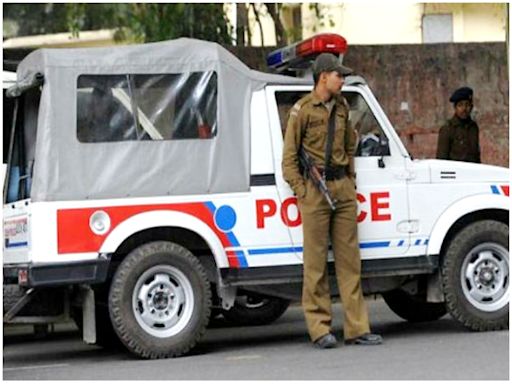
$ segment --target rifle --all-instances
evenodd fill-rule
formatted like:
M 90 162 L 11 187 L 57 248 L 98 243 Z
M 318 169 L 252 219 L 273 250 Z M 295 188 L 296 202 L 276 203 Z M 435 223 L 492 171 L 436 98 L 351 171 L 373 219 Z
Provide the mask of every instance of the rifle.
M 302 167 L 307 172 L 309 176 L 316 186 L 324 196 L 328 203 L 332 211 L 336 209 L 335 205 L 336 201 L 332 197 L 327 187 L 324 179 L 314 162 L 310 155 L 301 146 L 299 153 L 299 160 Z

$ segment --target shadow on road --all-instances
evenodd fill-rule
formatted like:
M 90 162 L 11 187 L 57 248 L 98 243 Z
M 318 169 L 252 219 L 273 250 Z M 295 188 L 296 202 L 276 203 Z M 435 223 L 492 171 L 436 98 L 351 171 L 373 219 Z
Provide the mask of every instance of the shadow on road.
M 254 346 L 266 348 L 280 348 L 284 345 L 297 345 L 297 348 L 310 348 L 310 343 L 301 308 L 297 306 L 289 309 L 284 316 L 271 325 L 259 326 L 237 326 L 221 317 L 212 319 L 202 340 L 187 356 L 195 356 L 250 348 Z M 138 360 L 121 346 L 115 346 L 103 347 L 87 345 L 81 341 L 81 336 L 78 330 L 72 328 L 51 333 L 42 338 L 38 337 L 33 334 L 4 334 L 4 362 L 14 362 L 22 359 L 25 363 L 36 362 L 40 363 L 64 360 L 68 361 L 72 360 L 91 359 L 100 361 L 123 360 Z M 383 319 L 376 314 L 372 321 L 372 331 L 382 334 L 385 339 L 395 340 L 428 334 L 432 336 L 468 332 L 465 328 L 448 316 L 436 321 L 421 323 L 409 323 L 394 316 L 390 318 L 387 313 Z M 340 313 L 336 313 L 333 330 L 340 340 L 343 336 L 342 323 Z M 9 347 L 9 354 L 5 354 L 5 347 Z

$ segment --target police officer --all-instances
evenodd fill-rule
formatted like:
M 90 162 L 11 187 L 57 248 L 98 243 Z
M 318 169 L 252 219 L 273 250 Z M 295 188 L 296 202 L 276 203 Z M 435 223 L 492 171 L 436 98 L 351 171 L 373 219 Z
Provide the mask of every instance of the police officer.
M 448 100 L 454 104 L 454 116 L 443 125 L 439 132 L 437 151 L 437 158 L 442 159 L 462 161 L 480 163 L 479 128 L 477 124 L 471 118 L 470 114 L 473 108 L 473 90 L 468 87 L 463 87 L 456 90 Z
M 357 144 L 356 134 L 348 122 L 348 104 L 340 93 L 346 75 L 352 72 L 349 68 L 342 66 L 333 54 L 324 53 L 318 56 L 313 65 L 314 90 L 296 103 L 290 111 L 285 137 L 282 167 L 284 177 L 296 194 L 302 219 L 304 243 L 303 259 L 304 263 L 302 303 L 309 334 L 314 345 L 320 348 L 333 348 L 337 341 L 331 330 L 331 303 L 327 269 L 327 252 L 330 237 L 333 248 L 338 287 L 344 308 L 344 336 L 346 344 L 376 345 L 382 343 L 382 337 L 370 333 L 368 314 L 361 287 L 361 264 L 357 232 L 357 207 L 355 186 L 354 155 Z M 336 203 L 336 210 L 332 211 L 326 200 L 310 178 L 304 177 L 299 168 L 298 152 L 301 146 L 310 156 L 323 174 L 328 188 Z M 331 113 L 335 114 L 335 125 L 330 157 L 326 159 L 329 118 Z

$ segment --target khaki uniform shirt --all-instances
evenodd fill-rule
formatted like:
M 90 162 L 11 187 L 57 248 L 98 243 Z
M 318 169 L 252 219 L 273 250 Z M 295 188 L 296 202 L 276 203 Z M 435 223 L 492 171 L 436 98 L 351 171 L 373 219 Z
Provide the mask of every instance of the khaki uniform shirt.
M 437 158 L 442 159 L 462 161 L 480 163 L 479 130 L 478 124 L 469 118 L 466 122 L 461 120 L 456 116 L 454 116 L 439 130 L 437 153 Z
M 325 150 L 327 138 L 329 116 L 331 108 L 319 99 L 313 90 L 311 93 L 302 98 L 291 108 L 284 140 L 283 159 L 282 164 L 283 176 L 298 197 L 303 197 L 305 192 L 304 179 L 299 169 L 299 160 L 298 153 L 301 146 L 310 154 L 316 166 L 323 168 L 325 164 Z M 349 174 L 355 175 L 353 157 L 357 147 L 357 135 L 348 122 L 349 112 L 348 104 L 341 95 L 337 95 L 334 100 L 336 104 L 336 111 L 334 140 L 330 165 L 334 167 L 347 166 Z

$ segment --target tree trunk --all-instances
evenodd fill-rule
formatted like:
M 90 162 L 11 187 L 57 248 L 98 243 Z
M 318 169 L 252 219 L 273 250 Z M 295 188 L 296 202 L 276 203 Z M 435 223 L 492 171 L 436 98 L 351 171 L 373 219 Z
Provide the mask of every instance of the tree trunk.
M 247 29 L 248 23 L 247 9 L 244 3 L 237 3 L 236 8 L 237 12 L 236 13 L 237 22 L 236 31 L 236 40 L 237 46 L 245 46 L 245 30 Z
M 256 20 L 259 26 L 260 31 L 261 43 L 262 48 L 264 45 L 264 34 L 262 24 L 259 16 L 259 12 L 256 8 L 256 7 L 255 3 L 250 3 L 251 6 L 255 15 Z
M 275 28 L 276 40 L 276 44 L 277 46 L 286 44 L 286 33 L 284 29 L 283 25 L 280 19 L 280 4 L 274 3 L 264 3 L 269 13 L 273 20 Z

